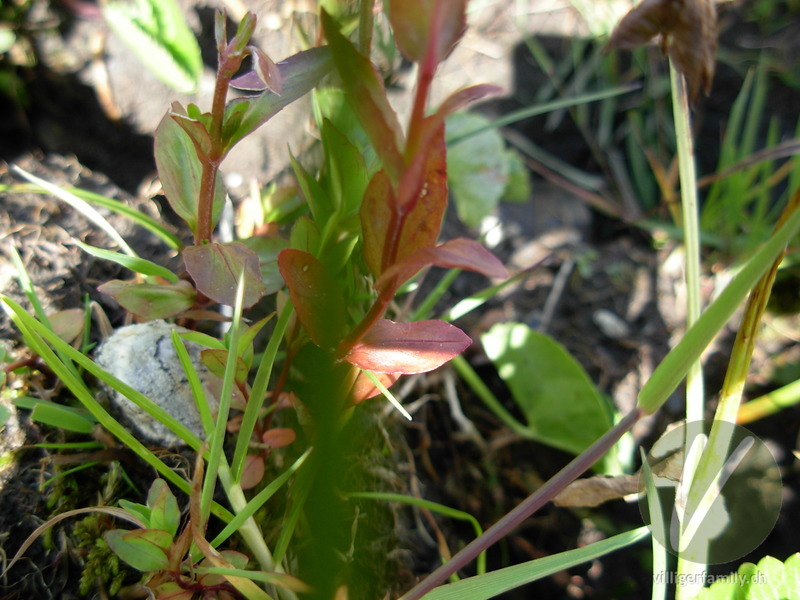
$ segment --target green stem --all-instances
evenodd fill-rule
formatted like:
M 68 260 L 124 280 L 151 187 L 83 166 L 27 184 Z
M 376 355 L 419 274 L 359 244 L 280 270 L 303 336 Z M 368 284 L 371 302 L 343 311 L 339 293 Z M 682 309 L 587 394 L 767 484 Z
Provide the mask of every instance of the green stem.
M 685 280 L 687 299 L 687 311 L 686 328 L 690 328 L 699 320 L 701 312 L 700 283 L 700 250 L 696 175 L 690 111 L 685 80 L 670 61 L 670 70 L 674 123 L 676 135 L 680 181 L 682 225 L 684 232 L 685 266 Z M 701 360 L 697 359 L 689 368 L 686 381 L 686 421 L 690 427 L 703 421 L 704 415 L 704 392 Z M 705 564 L 688 561 L 679 555 L 678 560 L 679 580 L 693 583 L 678 586 L 675 599 L 680 600 L 694 597 L 703 586 L 701 577 L 679 577 L 683 575 L 698 575 L 704 573 L 706 568 Z M 694 435 L 686 434 L 687 444 L 691 444 L 695 439 Z M 688 446 L 684 456 L 690 456 Z

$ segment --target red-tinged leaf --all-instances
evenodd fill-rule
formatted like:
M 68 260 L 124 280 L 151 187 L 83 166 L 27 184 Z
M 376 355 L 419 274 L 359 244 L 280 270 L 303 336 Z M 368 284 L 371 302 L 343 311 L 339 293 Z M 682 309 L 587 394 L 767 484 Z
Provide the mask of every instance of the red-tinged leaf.
M 363 251 L 366 264 L 372 273 L 377 277 L 382 273 L 383 252 L 391 217 L 392 206 L 397 205 L 391 183 L 384 170 L 376 172 L 370 181 L 365 192 L 360 211 L 363 241 Z
M 346 315 L 345 302 L 337 281 L 319 261 L 311 254 L 300 250 L 286 249 L 279 254 L 278 261 L 279 268 L 288 288 L 297 316 L 311 339 L 317 345 L 324 348 L 332 348 L 342 338 Z
M 462 89 L 450 95 L 439 107 L 435 113 L 423 119 L 419 133 L 414 137 L 415 143 L 413 148 L 409 145 L 406 150 L 406 156 L 414 156 L 420 148 L 425 148 L 438 133 L 439 129 L 450 115 L 472 103 L 487 96 L 502 93 L 502 88 L 489 84 L 481 84 Z
M 243 243 L 236 242 L 227 244 L 212 243 L 199 246 L 189 246 L 182 251 L 186 269 L 195 282 L 197 289 L 209 298 L 219 303 L 231 306 L 235 304 L 237 289 L 240 277 L 244 275 L 244 289 L 243 304 L 245 308 L 252 306 L 264 295 L 266 288 L 262 282 L 258 256 Z
M 71 344 L 82 333 L 85 323 L 84 310 L 75 308 L 77 309 L 69 309 L 58 311 L 52 314 L 48 315 L 48 319 L 55 333 L 64 341 Z
M 379 373 L 412 374 L 430 371 L 442 365 L 465 350 L 471 344 L 471 339 L 462 331 L 456 327 L 442 321 L 435 320 L 398 323 L 383 319 L 376 323 L 353 348 L 345 358 L 349 362 L 363 369 Z
M 501 262 L 489 251 L 478 242 L 464 238 L 457 238 L 435 247 L 427 248 L 422 248 L 409 255 L 385 271 L 376 284 L 377 289 L 389 284 L 392 280 L 399 286 L 410 278 L 424 266 L 431 265 L 446 268 L 455 268 L 473 271 L 494 278 L 503 279 L 508 277 L 508 272 Z
M 163 570 L 168 568 L 169 562 L 166 550 L 172 544 L 173 536 L 167 531 L 151 529 L 142 529 L 133 531 L 115 530 L 107 531 L 103 536 L 109 547 L 121 558 L 135 569 L 146 572 Z
M 190 136 L 173 117 L 173 113 L 167 113 L 157 128 L 155 135 L 155 159 L 159 176 L 164 193 L 173 209 L 180 217 L 186 221 L 193 233 L 196 233 L 197 223 L 198 199 L 201 185 L 202 167 L 195 144 Z M 224 204 L 225 194 L 222 178 L 218 177 L 215 188 L 212 218 L 214 225 L 218 220 Z M 181 118 L 182 125 L 189 118 Z M 195 121 L 199 127 L 203 126 Z
M 192 600 L 195 595 L 195 591 L 191 589 L 187 589 L 181 588 L 176 582 L 168 582 L 161 585 L 156 588 L 157 600 Z
M 274 449 L 287 446 L 294 442 L 296 438 L 296 434 L 294 430 L 289 428 L 273 428 L 266 431 L 262 434 L 262 442 Z
M 256 46 L 247 46 L 250 51 L 253 63 L 253 69 L 231 80 L 230 85 L 235 88 L 248 91 L 257 91 L 261 92 L 268 90 L 278 95 L 281 95 L 283 84 L 283 77 L 277 65 L 272 61 L 270 57 Z
M 148 283 L 125 282 L 118 280 L 112 280 L 98 287 L 99 291 L 112 297 L 124 308 L 130 312 L 146 320 L 162 319 L 172 317 L 182 313 L 188 309 L 194 304 L 196 297 L 196 291 L 189 281 L 179 281 L 175 283 L 152 284 Z
M 200 352 L 201 360 L 211 373 L 221 378 L 224 377 L 225 370 L 229 352 L 222 349 L 205 349 Z M 235 380 L 237 384 L 242 385 L 246 384 L 249 369 L 247 365 L 241 357 L 236 357 L 236 364 Z
M 405 57 L 414 62 L 419 62 L 424 58 L 431 38 L 437 47 L 436 62 L 441 62 L 451 52 L 466 30 L 466 10 L 467 0 L 388 0 L 387 14 L 395 36 L 395 41 Z M 438 18 L 439 26 L 438 31 L 431 31 L 437 8 L 440 12 Z
M 360 117 L 361 123 L 392 181 L 398 181 L 404 168 L 402 152 L 404 145 L 404 137 L 396 114 L 389 103 L 383 82 L 377 70 L 370 60 L 357 51 L 350 41 L 340 33 L 335 22 L 323 9 L 321 17 L 324 32 L 329 42 L 335 67 L 339 73 L 348 103 Z
M 265 466 L 263 457 L 255 455 L 246 455 L 244 462 L 240 483 L 241 489 L 246 490 L 251 489 L 258 485 L 263 479 L 265 471 Z
M 421 248 L 435 246 L 440 231 L 442 219 L 446 210 L 448 194 L 446 164 L 446 148 L 444 136 L 444 126 L 441 126 L 426 146 L 417 155 L 401 181 L 398 191 L 397 209 L 402 216 L 402 229 L 394 256 L 384 256 L 383 270 Z
M 376 396 L 382 393 L 364 371 L 361 371 L 356 378 L 351 393 L 353 403 L 356 404 Z M 401 374 L 389 373 L 372 373 L 387 389 L 392 386 L 399 378 Z

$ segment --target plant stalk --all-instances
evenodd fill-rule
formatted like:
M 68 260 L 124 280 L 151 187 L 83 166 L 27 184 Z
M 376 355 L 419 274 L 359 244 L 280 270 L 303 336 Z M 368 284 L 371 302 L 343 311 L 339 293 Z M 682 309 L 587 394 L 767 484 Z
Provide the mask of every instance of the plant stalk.
M 474 540 L 400 598 L 400 600 L 418 600 L 436 587 L 445 583 L 450 576 L 471 562 L 483 551 L 507 535 L 515 528 L 550 501 L 562 490 L 599 460 L 626 432 L 630 430 L 643 414 L 638 407 L 627 414 L 613 427 L 542 486 L 511 511 L 489 528 L 485 533 Z

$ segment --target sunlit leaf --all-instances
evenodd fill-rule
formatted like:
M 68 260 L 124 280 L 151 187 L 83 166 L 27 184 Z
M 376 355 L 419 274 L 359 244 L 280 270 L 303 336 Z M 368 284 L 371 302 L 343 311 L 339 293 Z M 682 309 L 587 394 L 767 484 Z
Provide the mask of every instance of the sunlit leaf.
M 471 339 L 462 331 L 456 327 L 444 322 L 435 320 L 398 323 L 383 319 L 377 322 L 354 347 L 346 357 L 347 361 L 363 369 L 379 373 L 410 374 L 426 372 L 437 368 L 465 350 L 471 344 Z
M 496 325 L 482 337 L 484 349 L 497 369 L 499 375 L 508 386 L 514 400 L 522 411 L 534 439 L 578 455 L 612 426 L 611 408 L 578 362 L 558 343 L 548 336 L 534 331 L 524 324 L 510 322 Z
M 392 26 L 396 43 L 406 58 L 416 63 L 422 60 L 431 41 L 436 45 L 436 63 L 440 62 L 449 55 L 466 30 L 466 12 L 467 0 L 388 0 L 387 15 Z M 439 10 L 439 30 L 431 30 L 436 10 Z
M 297 315 L 313 342 L 322 348 L 332 348 L 342 338 L 345 322 L 345 302 L 339 284 L 323 265 L 310 253 L 293 249 L 288 249 L 281 252 L 278 259 L 280 271 L 286 282 Z
M 198 87 L 203 66 L 199 45 L 194 35 L 185 22 L 182 10 L 174 0 L 132 0 L 124 1 L 116 0 L 100 4 L 106 22 L 117 35 L 137 56 L 147 68 L 166 84 L 183 93 L 193 93 Z
M 196 291 L 189 281 L 179 281 L 175 283 L 138 283 L 134 281 L 127 282 L 118 280 L 112 280 L 98 287 L 99 291 L 112 297 L 124 308 L 130 312 L 147 320 L 168 318 L 179 314 L 192 307 L 196 298 Z
M 465 238 L 458 238 L 434 247 L 422 248 L 407 256 L 388 269 L 384 273 L 376 283 L 376 287 L 380 288 L 395 279 L 396 285 L 400 285 L 411 277 L 424 266 L 431 265 L 446 268 L 455 268 L 473 271 L 494 278 L 508 278 L 508 272 L 500 261 L 488 250 L 476 241 Z
M 216 302 L 231 306 L 235 304 L 237 287 L 241 276 L 244 284 L 243 307 L 247 308 L 253 306 L 264 294 L 266 289 L 261 280 L 261 274 L 258 257 L 251 249 L 238 241 L 227 244 L 210 243 L 199 246 L 192 246 L 185 248 L 182 254 L 187 271 L 193 279 L 199 291 Z
M 332 58 L 342 80 L 342 85 L 349 103 L 355 112 L 360 115 L 361 122 L 375 150 L 383 162 L 384 167 L 392 180 L 397 181 L 403 171 L 404 163 L 402 152 L 404 145 L 404 137 L 396 114 L 389 104 L 382 78 L 371 61 L 356 50 L 352 43 L 340 33 L 334 20 L 323 10 L 321 14 L 323 29 L 331 47 Z
M 48 319 L 53 330 L 60 338 L 68 343 L 72 343 L 82 333 L 85 322 L 83 309 L 65 309 L 48 315 Z

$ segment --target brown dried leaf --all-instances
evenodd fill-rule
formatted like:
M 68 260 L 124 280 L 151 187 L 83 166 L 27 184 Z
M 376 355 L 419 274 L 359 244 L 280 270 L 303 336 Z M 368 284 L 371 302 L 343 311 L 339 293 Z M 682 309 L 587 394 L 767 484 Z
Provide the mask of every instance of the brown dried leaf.
M 597 476 L 574 481 L 557 495 L 553 501 L 557 506 L 566 507 L 594 507 L 611 500 L 620 498 L 638 491 L 638 475 L 623 475 L 614 477 L 604 476 Z
M 708 96 L 714 73 L 718 40 L 717 14 L 714 0 L 645 0 L 625 15 L 615 29 L 608 44 L 610 48 L 631 49 L 644 45 L 657 35 L 662 35 L 661 45 L 663 49 L 686 79 L 690 97 L 693 101 L 701 87 Z

